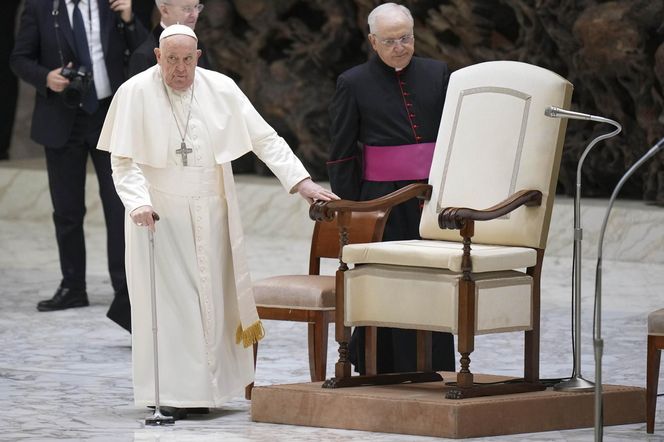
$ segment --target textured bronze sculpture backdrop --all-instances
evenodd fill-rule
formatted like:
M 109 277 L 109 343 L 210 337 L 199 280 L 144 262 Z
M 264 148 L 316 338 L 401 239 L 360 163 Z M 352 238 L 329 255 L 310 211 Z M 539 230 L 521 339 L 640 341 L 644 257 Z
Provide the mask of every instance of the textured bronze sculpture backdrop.
M 623 173 L 651 144 L 664 135 L 664 0 L 620 0 L 607 2 L 588 0 L 441 0 L 435 1 L 404 1 L 415 16 L 416 54 L 446 60 L 453 70 L 482 61 L 506 59 L 528 62 L 550 69 L 569 79 L 575 86 L 572 109 L 612 118 L 623 124 L 623 134 L 597 146 L 586 160 L 583 172 L 584 196 L 608 196 Z M 334 90 L 337 75 L 346 69 L 365 60 L 369 49 L 366 40 L 368 12 L 381 2 L 370 0 L 208 0 L 197 29 L 220 70 L 234 78 L 270 124 L 283 135 L 316 178 L 325 178 L 326 151 L 329 138 L 327 108 Z M 569 121 L 558 191 L 569 195 L 573 194 L 577 160 L 592 136 L 611 130 L 609 126 L 579 121 Z M 664 154 L 646 165 L 625 187 L 620 196 L 664 202 Z M 250 157 L 235 164 L 236 170 L 264 173 Z

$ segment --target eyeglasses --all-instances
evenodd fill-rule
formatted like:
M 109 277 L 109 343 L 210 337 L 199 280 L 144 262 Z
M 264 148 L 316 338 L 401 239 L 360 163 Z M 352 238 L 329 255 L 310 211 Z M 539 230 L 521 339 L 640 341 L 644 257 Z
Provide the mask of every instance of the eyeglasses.
M 167 63 L 171 65 L 179 65 L 180 63 L 181 62 L 188 66 L 192 65 L 196 60 L 197 60 L 195 56 L 191 55 L 186 56 L 182 59 L 178 57 L 172 55 L 167 57 Z
M 179 8 L 183 13 L 187 14 L 191 14 L 195 11 L 196 13 L 200 14 L 204 8 L 204 4 L 196 4 L 198 5 L 190 6 L 180 6 Z M 164 5 L 173 6 L 175 6 L 169 3 L 163 3 Z
M 378 39 L 378 36 L 375 34 L 373 34 L 381 44 L 387 47 L 394 47 L 398 44 L 405 45 L 411 44 L 414 40 L 414 35 L 412 34 L 405 35 L 399 38 L 395 39 Z

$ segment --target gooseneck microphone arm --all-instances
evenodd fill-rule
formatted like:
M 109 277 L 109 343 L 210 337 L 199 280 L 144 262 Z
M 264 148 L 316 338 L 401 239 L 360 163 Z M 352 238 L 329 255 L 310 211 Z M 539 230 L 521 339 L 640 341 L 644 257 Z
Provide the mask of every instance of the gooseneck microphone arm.
M 552 118 L 561 118 L 583 120 L 609 124 L 615 127 L 613 131 L 599 136 L 592 140 L 584 150 L 577 165 L 574 207 L 573 279 L 572 290 L 572 323 L 573 369 L 570 379 L 560 382 L 553 387 L 557 390 L 566 391 L 589 391 L 594 388 L 593 383 L 583 378 L 581 374 L 581 278 L 582 256 L 582 245 L 583 233 L 581 225 L 581 213 L 580 209 L 581 193 L 581 173 L 584 162 L 588 154 L 598 142 L 616 135 L 621 132 L 622 128 L 618 122 L 604 117 L 566 110 L 555 107 L 548 107 L 545 111 L 545 115 Z
M 664 138 L 662 138 L 641 157 L 635 164 L 631 166 L 618 182 L 610 198 L 601 227 L 598 242 L 595 288 L 594 324 L 593 337 L 595 357 L 595 376 L 596 380 L 595 397 L 595 441 L 601 441 L 603 437 L 603 404 L 601 380 L 602 370 L 603 341 L 601 335 L 601 301 L 602 267 L 603 240 L 611 210 L 619 192 L 625 183 L 637 169 L 657 153 L 664 147 Z

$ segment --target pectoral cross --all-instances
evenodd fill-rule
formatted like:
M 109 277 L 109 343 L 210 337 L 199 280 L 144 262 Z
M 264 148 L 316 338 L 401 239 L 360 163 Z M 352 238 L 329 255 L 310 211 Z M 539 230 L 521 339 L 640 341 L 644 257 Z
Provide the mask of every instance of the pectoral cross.
M 183 166 L 187 166 L 187 154 L 194 152 L 191 148 L 187 148 L 185 143 L 183 140 L 181 143 L 181 147 L 175 151 L 175 153 L 181 155 L 182 159 Z

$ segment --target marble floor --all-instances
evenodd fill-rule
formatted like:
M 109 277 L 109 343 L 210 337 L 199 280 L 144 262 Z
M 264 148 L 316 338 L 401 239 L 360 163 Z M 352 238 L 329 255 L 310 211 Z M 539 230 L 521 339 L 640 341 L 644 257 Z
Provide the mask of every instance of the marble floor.
M 105 269 L 103 228 L 97 224 L 87 225 L 88 256 L 88 289 L 91 307 L 42 314 L 34 308 L 37 301 L 51 296 L 59 281 L 57 256 L 52 225 L 45 220 L 8 219 L 0 217 L 0 404 L 0 440 L 197 441 L 215 440 L 234 441 L 346 441 L 427 441 L 435 438 L 254 423 L 250 420 L 250 402 L 239 397 L 208 415 L 180 421 L 170 428 L 145 427 L 143 423 L 148 410 L 134 407 L 132 400 L 130 336 L 103 316 L 113 296 Z M 611 260 L 604 263 L 603 334 L 605 345 L 603 377 L 606 383 L 645 387 L 646 316 L 650 312 L 664 305 L 664 264 Z M 543 272 L 541 366 L 542 378 L 569 377 L 572 367 L 570 336 L 570 258 L 553 256 L 546 258 Z M 266 324 L 267 336 L 262 342 L 257 362 L 256 385 L 308 381 L 305 325 L 270 321 Z M 249 234 L 248 239 L 250 264 L 254 278 L 283 273 L 306 272 L 307 239 Z M 522 350 L 521 334 L 509 334 L 479 337 L 472 360 L 475 371 L 519 376 Z M 594 373 L 591 330 L 594 261 L 588 259 L 584 263 L 582 374 L 592 380 Z M 664 440 L 664 402 L 660 397 L 655 436 L 646 436 L 644 424 L 606 427 L 604 435 L 606 441 L 645 440 Z M 593 439 L 593 428 L 490 438 L 499 441 L 585 441 Z M 335 358 L 335 346 L 330 332 L 329 370 Z M 660 391 L 664 393 L 664 382 L 660 382 Z

